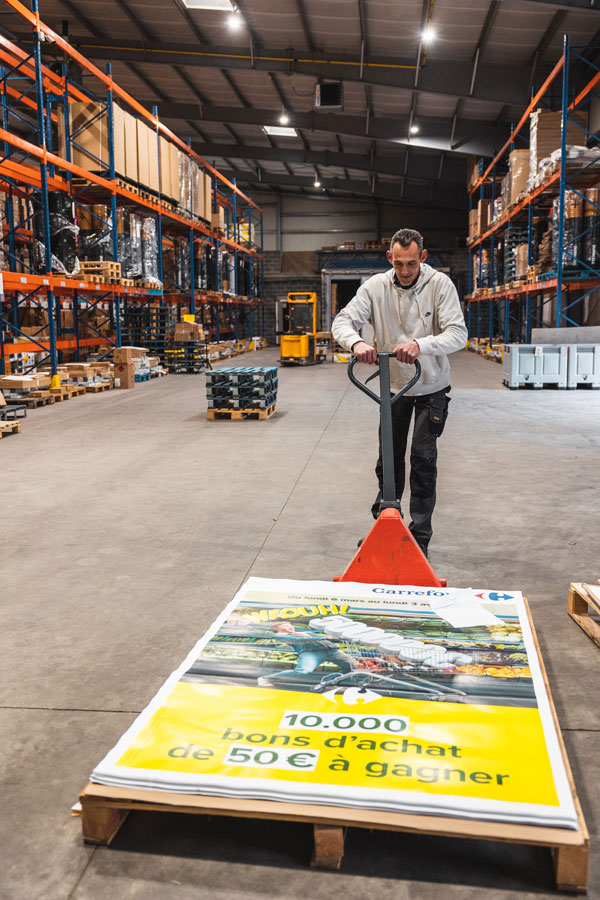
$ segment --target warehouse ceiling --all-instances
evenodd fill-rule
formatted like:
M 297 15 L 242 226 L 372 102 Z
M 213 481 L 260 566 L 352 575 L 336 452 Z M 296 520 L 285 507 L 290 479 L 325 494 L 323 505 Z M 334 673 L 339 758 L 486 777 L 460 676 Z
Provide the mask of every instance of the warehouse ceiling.
M 39 0 L 42 19 L 94 61 L 111 61 L 115 81 L 151 109 L 155 103 L 165 123 L 245 190 L 359 196 L 439 208 L 462 208 L 465 204 L 465 154 L 492 155 L 505 141 L 512 123 L 519 119 L 530 97 L 561 54 L 564 32 L 589 55 L 600 40 L 600 0 L 420 0 L 234 0 L 238 13 L 186 7 L 205 0 Z M 315 109 L 315 85 L 342 82 L 343 109 Z M 2 17 L 3 32 L 26 39 L 24 22 L 13 14 Z M 294 136 L 267 136 L 263 126 L 278 125 L 285 112 Z

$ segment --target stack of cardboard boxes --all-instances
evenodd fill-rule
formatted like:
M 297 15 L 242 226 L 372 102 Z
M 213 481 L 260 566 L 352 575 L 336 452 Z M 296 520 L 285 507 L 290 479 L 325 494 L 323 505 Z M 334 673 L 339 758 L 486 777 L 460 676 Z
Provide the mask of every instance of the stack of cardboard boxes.
M 115 387 L 121 389 L 129 389 L 135 387 L 135 360 L 148 355 L 147 349 L 133 346 L 124 346 L 115 349 L 113 354 L 114 360 L 114 367 Z
M 35 374 L 19 375 L 8 375 L 0 376 L 0 389 L 6 397 L 14 398 L 18 397 L 25 396 L 34 391 L 50 389 L 51 379 L 50 374 L 40 373 Z
M 135 117 L 117 105 L 113 103 L 113 138 L 115 169 L 116 174 L 162 195 L 190 215 L 211 221 L 212 179 L 190 157 L 165 138 L 161 136 L 146 122 Z M 69 134 L 77 133 L 76 144 L 71 146 L 71 162 L 83 169 L 96 173 L 107 170 L 109 158 L 108 121 L 106 107 L 96 102 L 77 102 L 69 103 Z M 58 125 L 58 155 L 65 158 L 65 118 L 59 114 Z
M 184 342 L 196 340 L 201 341 L 205 339 L 205 333 L 202 325 L 198 323 L 189 321 L 184 321 L 176 323 L 174 334 L 174 342 Z

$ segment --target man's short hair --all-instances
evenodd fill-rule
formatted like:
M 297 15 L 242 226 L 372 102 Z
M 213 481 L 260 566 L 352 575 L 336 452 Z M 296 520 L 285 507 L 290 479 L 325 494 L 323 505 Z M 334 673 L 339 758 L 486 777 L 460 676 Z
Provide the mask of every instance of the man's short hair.
M 422 235 L 418 231 L 411 229 L 405 228 L 397 231 L 393 236 L 390 243 L 390 252 L 392 251 L 395 244 L 398 243 L 405 248 L 409 247 L 411 243 L 416 242 L 418 249 L 420 255 L 423 250 L 424 240 Z

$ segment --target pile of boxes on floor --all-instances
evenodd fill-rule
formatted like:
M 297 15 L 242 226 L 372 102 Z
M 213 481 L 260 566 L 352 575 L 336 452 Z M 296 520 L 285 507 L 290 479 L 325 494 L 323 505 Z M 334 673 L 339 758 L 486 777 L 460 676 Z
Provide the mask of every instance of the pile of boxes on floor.
M 263 349 L 268 346 L 266 339 L 259 336 L 253 336 L 255 337 L 238 340 L 232 340 L 216 342 L 211 342 L 207 344 L 207 356 L 209 361 L 212 362 L 232 357 L 242 353 Z
M 488 339 L 484 339 L 470 338 L 467 344 L 467 349 L 480 355 L 487 359 L 502 363 L 503 359 L 504 343 L 501 337 L 490 343 Z
M 167 370 L 163 368 L 159 357 L 149 356 L 146 348 L 131 346 L 122 346 L 115 349 L 113 354 L 114 360 L 113 368 L 114 386 L 119 389 L 131 389 L 137 383 L 149 380 L 152 377 L 159 377 L 167 374 Z

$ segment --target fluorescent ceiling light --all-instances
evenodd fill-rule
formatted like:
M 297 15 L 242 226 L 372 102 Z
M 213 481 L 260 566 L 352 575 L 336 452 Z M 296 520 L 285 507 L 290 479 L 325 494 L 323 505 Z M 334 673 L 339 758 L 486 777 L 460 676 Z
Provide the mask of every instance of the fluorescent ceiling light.
M 266 134 L 274 136 L 281 136 L 298 137 L 297 132 L 295 128 L 291 127 L 277 126 L 270 125 L 268 126 L 263 126 L 263 129 Z
M 216 10 L 228 12 L 233 12 L 234 8 L 232 0 L 182 0 L 185 7 L 189 9 L 195 9 Z
M 228 18 L 228 24 L 230 29 L 235 30 L 239 29 L 243 24 L 243 20 L 241 16 L 238 11 L 234 9 L 234 10 Z
M 411 125 L 410 132 L 412 134 L 417 134 L 419 131 L 419 126 L 417 125 L 413 125 L 412 127 Z
M 279 121 L 281 125 L 287 125 L 289 122 L 289 117 L 285 111 L 284 110 L 280 116 Z
M 422 31 L 421 35 L 423 42 L 427 43 L 432 41 L 436 39 L 437 34 L 436 30 L 432 26 L 428 26 Z

